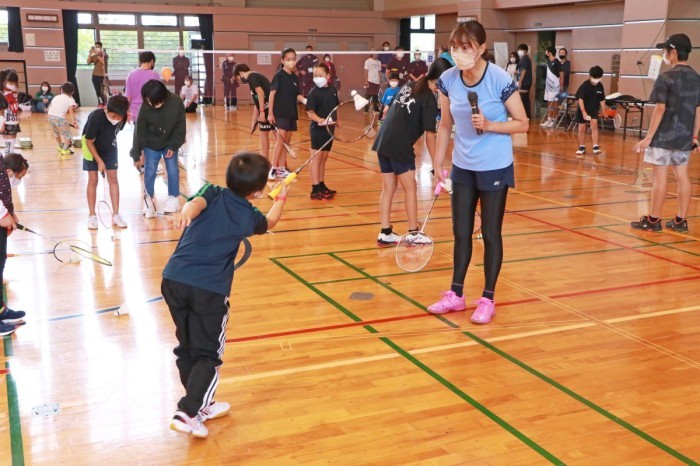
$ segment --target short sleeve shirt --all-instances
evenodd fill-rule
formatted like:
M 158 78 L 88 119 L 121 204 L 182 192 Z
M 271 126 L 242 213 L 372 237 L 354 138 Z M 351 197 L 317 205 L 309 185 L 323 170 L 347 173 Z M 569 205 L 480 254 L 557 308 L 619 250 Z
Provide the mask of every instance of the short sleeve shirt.
M 594 85 L 587 79 L 585 82 L 581 84 L 576 93 L 577 99 L 583 100 L 586 112 L 594 118 L 598 115 L 600 108 L 600 102 L 606 99 L 603 85 L 600 82 Z
M 271 85 L 271 90 L 276 91 L 274 102 L 274 114 L 275 118 L 286 118 L 295 120 L 298 119 L 297 102 L 297 97 L 301 92 L 297 75 L 288 73 L 283 68 L 274 75 Z
M 255 72 L 251 72 L 248 77 L 248 82 L 253 100 L 256 106 L 259 108 L 258 95 L 256 90 L 258 87 L 262 88 L 264 95 L 265 100 L 264 105 L 266 108 L 269 101 L 269 97 L 271 86 L 270 81 L 264 76 L 260 74 Z
M 368 73 L 368 80 L 370 83 L 379 84 L 381 83 L 380 73 L 382 65 L 380 61 L 376 59 L 370 58 L 365 61 L 364 68 Z
M 561 90 L 560 81 L 561 64 L 558 59 L 553 59 L 555 60 L 547 61 L 547 72 L 546 77 L 545 92 L 553 93 L 554 92 L 558 93 Z
M 242 240 L 255 234 L 264 234 L 267 230 L 267 218 L 246 199 L 235 194 L 228 188 L 207 184 L 193 197 L 201 196 L 207 203 L 206 207 L 183 232 L 176 248 L 165 267 L 163 274 L 164 278 L 213 292 L 225 296 L 230 295 L 234 272 L 234 261 Z
M 333 86 L 325 86 L 327 87 L 320 88 L 316 87 L 309 93 L 306 107 L 308 111 L 312 111 L 322 118 L 327 118 L 334 109 L 339 103 L 337 92 L 337 89 Z M 312 121 L 310 127 L 312 129 L 319 127 L 316 122 Z M 337 119 L 335 115 L 332 118 Z
M 518 62 L 518 79 L 524 74 L 522 85 L 522 89 L 525 90 L 529 89 L 532 85 L 532 63 L 530 57 L 526 55 L 520 58 Z
M 409 64 L 408 69 L 408 73 L 411 74 L 417 78 L 426 73 L 427 73 L 428 69 L 426 62 L 422 60 L 415 60 Z
M 403 59 L 398 59 L 395 55 L 387 65 L 387 71 L 391 73 L 391 72 L 395 72 L 399 73 L 399 85 L 401 86 L 405 84 L 408 80 L 408 76 L 407 72 L 409 63 L 408 57 L 404 55 Z
M 401 88 L 395 96 L 381 126 L 372 149 L 381 155 L 397 161 L 410 162 L 416 159 L 413 146 L 425 131 L 435 132 L 438 112 L 436 96 L 431 92 L 426 92 L 419 94 L 414 93 L 414 85 L 410 84 Z
M 659 75 L 652 90 L 650 102 L 665 104 L 665 110 L 660 124 L 650 144 L 653 147 L 675 150 L 690 151 L 692 143 L 692 135 L 696 110 L 700 105 L 700 76 L 692 67 L 685 65 L 676 65 L 671 69 Z
M 77 105 L 73 97 L 64 94 L 60 94 L 53 99 L 52 100 L 48 110 L 49 115 L 58 117 L 65 118 L 66 114 L 71 107 L 76 107 Z
M 453 164 L 465 170 L 484 171 L 506 168 L 513 163 L 513 149 L 511 135 L 486 131 L 478 136 L 471 122 L 472 111 L 467 97 L 470 90 L 477 93 L 480 112 L 490 121 L 505 122 L 508 116 L 505 103 L 511 95 L 517 91 L 517 85 L 502 68 L 488 64 L 481 81 L 472 86 L 465 85 L 458 68 L 451 68 L 445 71 L 438 80 L 437 85 L 439 91 L 449 98 L 450 110 L 456 127 L 453 154 Z
M 104 109 L 97 109 L 90 113 L 86 123 L 83 128 L 83 134 L 87 140 L 92 140 L 98 154 L 101 158 L 118 156 L 117 137 L 120 130 L 125 126 L 122 122 L 114 126 L 108 119 Z

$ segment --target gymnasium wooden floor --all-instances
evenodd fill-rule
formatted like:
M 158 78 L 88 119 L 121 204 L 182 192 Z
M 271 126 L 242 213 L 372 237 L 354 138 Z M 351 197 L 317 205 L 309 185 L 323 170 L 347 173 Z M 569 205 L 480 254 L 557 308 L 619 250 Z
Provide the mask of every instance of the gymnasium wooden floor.
M 310 201 L 307 171 L 295 185 L 276 233 L 253 238 L 253 259 L 235 275 L 226 350 L 216 399 L 232 403 L 231 416 L 209 422 L 210 438 L 198 441 L 167 429 L 182 390 L 173 360 L 174 328 L 159 290 L 161 271 L 179 236 L 163 217 L 145 221 L 140 213 L 140 181 L 129 160 L 131 129 L 119 135 L 122 209 L 129 226 L 115 243 L 105 229 L 89 233 L 81 158 L 59 161 L 46 119 L 36 114 L 22 120 L 23 135 L 32 137 L 35 148 L 25 151 L 32 173 L 13 195 L 21 223 L 55 238 L 82 238 L 115 263 L 112 268 L 90 263 L 63 266 L 52 257 L 46 241 L 21 231 L 11 235 L 5 285 L 11 307 L 28 311 L 27 324 L 3 340 L 5 362 L 0 368 L 0 463 L 18 465 L 179 464 L 496 465 L 575 464 L 580 465 L 664 465 L 700 462 L 700 291 L 700 203 L 698 199 L 700 164 L 696 153 L 691 166 L 695 194 L 690 211 L 690 234 L 636 232 L 628 224 L 646 213 L 648 194 L 630 188 L 641 162 L 631 149 L 637 138 L 603 135 L 601 163 L 573 158 L 577 143 L 574 134 L 541 130 L 534 123 L 529 134 L 515 137 L 517 188 L 510 193 L 505 224 L 505 260 L 496 294 L 499 315 L 488 327 L 469 324 L 469 311 L 435 318 L 424 311 L 451 282 L 451 228 L 449 198 L 440 197 L 427 231 L 437 240 L 436 255 L 421 273 L 404 273 L 395 265 L 393 249 L 376 248 L 380 178 L 371 143 L 336 144 L 328 164 L 327 184 L 340 192 L 333 201 Z M 205 181 L 222 184 L 228 157 L 246 143 L 250 108 L 226 115 L 218 106 L 189 117 L 181 190 L 190 195 Z M 421 218 L 431 198 L 430 158 L 420 142 L 419 205 Z M 466 288 L 469 300 L 478 298 L 483 285 L 481 243 L 477 241 Z M 294 140 L 301 160 L 309 154 L 305 122 Z M 395 230 L 405 231 L 400 194 L 395 204 Z M 675 214 L 674 184 L 670 184 L 664 217 Z M 167 191 L 161 175 L 156 184 L 157 200 L 163 201 Z M 114 318 L 113 309 L 127 303 L 132 313 Z M 354 292 L 371 293 L 370 300 L 352 299 Z M 256 202 L 264 212 L 271 204 L 265 199 Z M 85 122 L 89 108 L 79 114 Z

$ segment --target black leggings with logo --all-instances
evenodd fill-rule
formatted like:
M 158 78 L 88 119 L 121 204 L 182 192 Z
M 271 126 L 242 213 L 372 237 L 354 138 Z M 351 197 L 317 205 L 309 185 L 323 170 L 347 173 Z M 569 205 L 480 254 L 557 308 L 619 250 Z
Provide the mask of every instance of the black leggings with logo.
M 490 191 L 479 190 L 474 186 L 453 183 L 452 208 L 454 243 L 453 258 L 454 262 L 452 283 L 456 285 L 463 285 L 472 254 L 472 234 L 474 227 L 474 213 L 480 200 L 482 226 L 481 231 L 484 243 L 484 256 L 485 290 L 494 291 L 503 260 L 502 226 L 504 217 L 508 190 L 508 186 L 498 190 Z

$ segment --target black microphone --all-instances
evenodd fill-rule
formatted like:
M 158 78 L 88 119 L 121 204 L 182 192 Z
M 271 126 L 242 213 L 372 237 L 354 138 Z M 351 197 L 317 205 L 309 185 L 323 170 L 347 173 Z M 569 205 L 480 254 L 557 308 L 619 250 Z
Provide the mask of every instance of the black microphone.
M 477 93 L 472 91 L 468 91 L 468 100 L 471 106 L 472 114 L 478 114 L 480 113 L 478 105 L 478 97 Z M 480 129 L 476 129 L 477 136 L 478 135 L 482 135 L 483 131 Z

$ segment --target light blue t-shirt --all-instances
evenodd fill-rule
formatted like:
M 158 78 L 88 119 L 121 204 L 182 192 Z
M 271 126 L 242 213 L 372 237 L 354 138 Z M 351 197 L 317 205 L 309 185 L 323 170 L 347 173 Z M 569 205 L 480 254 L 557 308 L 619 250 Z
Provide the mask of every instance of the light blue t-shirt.
M 507 134 L 488 132 L 478 135 L 471 122 L 472 111 L 466 94 L 470 91 L 477 92 L 479 109 L 488 121 L 501 122 L 507 121 L 506 100 L 517 91 L 517 85 L 509 75 L 501 68 L 488 64 L 482 80 L 473 86 L 467 86 L 462 79 L 459 68 L 450 68 L 442 74 L 437 83 L 438 90 L 450 99 L 450 110 L 456 127 L 453 154 L 453 164 L 462 169 L 474 171 L 485 171 L 505 168 L 513 163 L 513 152 L 511 135 Z

